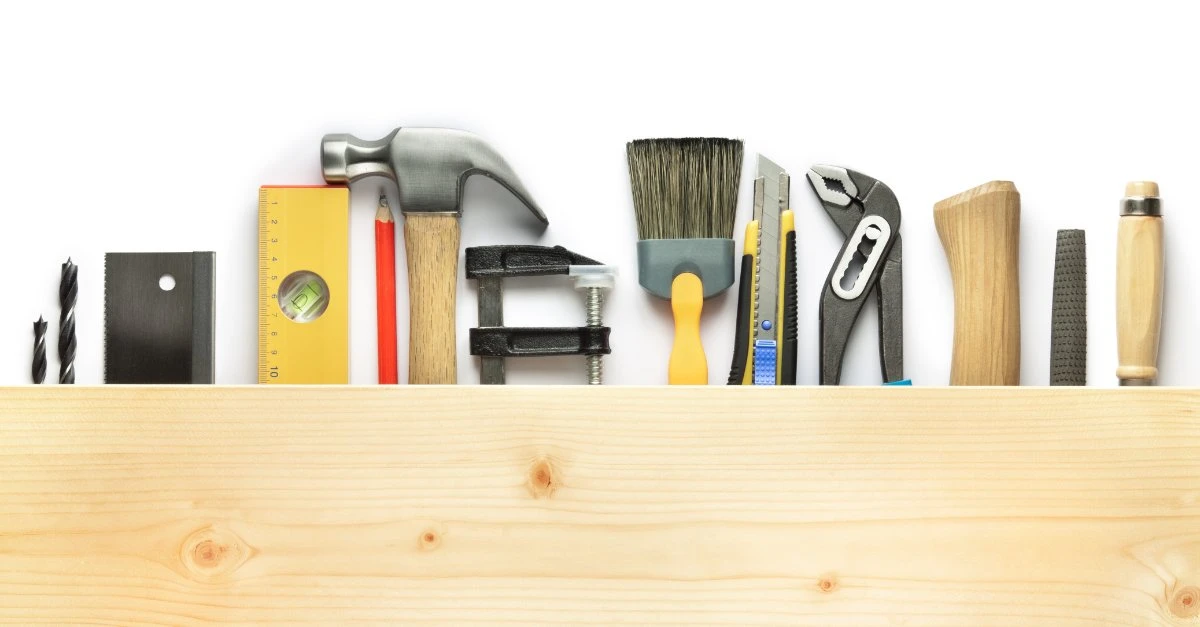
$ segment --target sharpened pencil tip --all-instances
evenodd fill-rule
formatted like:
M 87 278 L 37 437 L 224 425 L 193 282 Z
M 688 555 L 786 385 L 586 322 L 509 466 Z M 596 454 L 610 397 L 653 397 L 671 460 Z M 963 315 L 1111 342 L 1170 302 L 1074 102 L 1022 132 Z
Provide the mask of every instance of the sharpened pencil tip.
M 376 216 L 376 220 L 382 222 L 393 222 L 394 219 L 385 193 L 381 189 L 379 198 L 379 202 Z

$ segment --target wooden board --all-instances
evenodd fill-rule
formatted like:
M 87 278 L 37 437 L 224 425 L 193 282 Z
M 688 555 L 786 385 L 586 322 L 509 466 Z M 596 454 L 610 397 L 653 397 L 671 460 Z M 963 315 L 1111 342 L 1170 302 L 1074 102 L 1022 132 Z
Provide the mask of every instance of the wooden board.
M 370 388 L 214 387 L 0 388 L 0 623 L 183 625 L 205 622 L 347 624 L 490 623 L 784 625 L 1199 625 L 1200 612 L 1200 391 L 1176 389 L 798 388 Z

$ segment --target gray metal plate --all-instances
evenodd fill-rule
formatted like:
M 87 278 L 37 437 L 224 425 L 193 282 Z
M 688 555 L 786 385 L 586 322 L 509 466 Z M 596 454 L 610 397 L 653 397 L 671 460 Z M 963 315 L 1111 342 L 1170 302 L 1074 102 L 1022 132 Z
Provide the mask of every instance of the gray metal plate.
M 108 253 L 105 257 L 105 383 L 134 384 L 214 383 L 213 315 L 214 311 L 214 252 L 195 252 L 191 253 Z M 175 286 L 169 291 L 160 288 L 160 280 L 165 274 L 174 278 Z

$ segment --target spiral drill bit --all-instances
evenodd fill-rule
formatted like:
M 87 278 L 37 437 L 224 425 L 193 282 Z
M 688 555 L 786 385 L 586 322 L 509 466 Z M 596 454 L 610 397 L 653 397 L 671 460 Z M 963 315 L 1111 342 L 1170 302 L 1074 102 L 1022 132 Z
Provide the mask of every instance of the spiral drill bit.
M 75 384 L 75 372 L 74 363 L 76 352 L 76 335 L 75 310 L 78 288 L 77 280 L 78 268 L 69 258 L 62 266 L 59 292 L 60 310 L 58 349 L 60 364 L 59 384 Z
M 47 363 L 45 341 L 45 337 L 48 325 L 41 316 L 33 325 L 34 331 L 34 348 L 32 370 L 32 376 L 34 384 L 43 384 L 47 369 Z

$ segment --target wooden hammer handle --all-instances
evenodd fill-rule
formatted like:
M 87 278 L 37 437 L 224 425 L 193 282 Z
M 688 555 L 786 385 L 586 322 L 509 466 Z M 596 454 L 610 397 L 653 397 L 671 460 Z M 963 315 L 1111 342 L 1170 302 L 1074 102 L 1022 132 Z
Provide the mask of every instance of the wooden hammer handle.
M 404 233 L 408 271 L 410 310 L 409 384 L 456 384 L 456 311 L 455 307 L 460 229 L 459 217 L 454 214 L 422 213 L 405 214 Z
M 1019 231 L 1020 227 L 1020 195 L 1012 182 L 993 181 L 936 203 L 934 209 L 935 224 L 947 256 L 953 284 L 955 306 L 954 339 L 950 384 L 955 385 L 1020 385 Z
M 1121 215 L 1118 229 L 1117 268 L 1117 337 L 1119 365 L 1117 375 L 1122 385 L 1153 384 L 1158 374 L 1157 364 L 1160 340 L 1164 269 L 1163 246 L 1163 219 L 1160 214 L 1152 215 Z M 1157 184 L 1147 183 L 1131 183 L 1127 196 L 1137 193 L 1134 202 L 1146 203 L 1145 191 L 1152 191 L 1151 199 L 1157 202 Z

